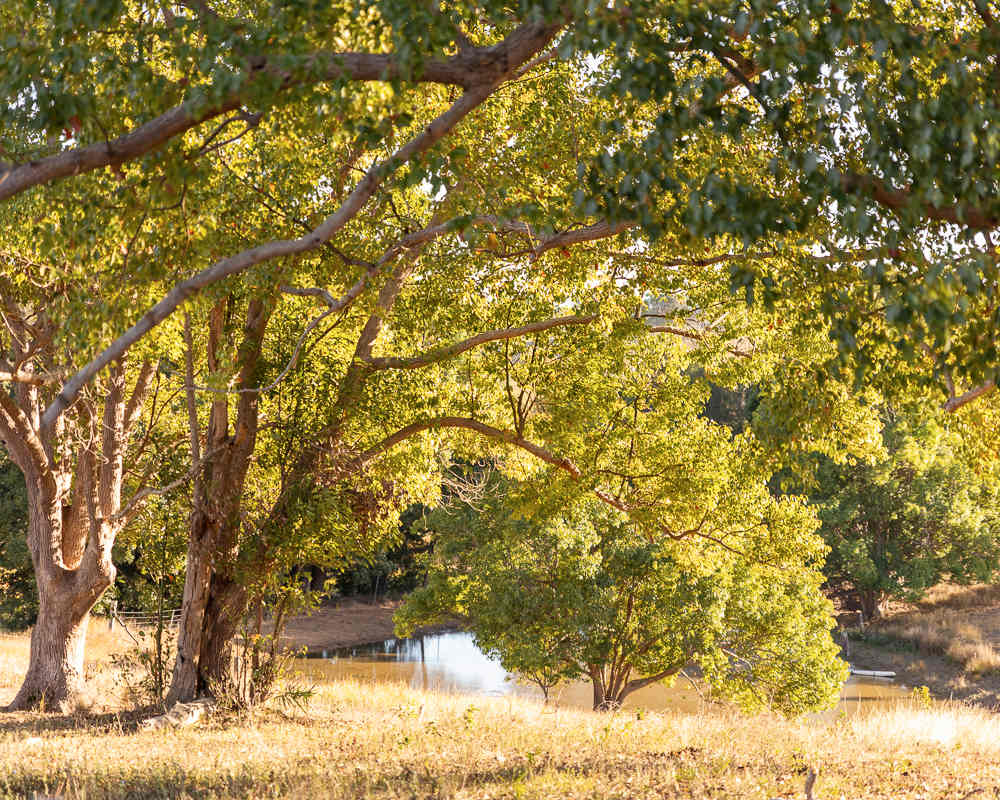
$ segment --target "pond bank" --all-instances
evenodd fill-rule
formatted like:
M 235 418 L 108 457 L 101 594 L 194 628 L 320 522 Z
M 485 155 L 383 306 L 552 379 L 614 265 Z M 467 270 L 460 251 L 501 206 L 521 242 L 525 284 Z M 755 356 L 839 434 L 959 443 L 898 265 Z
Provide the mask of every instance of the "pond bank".
M 944 584 L 931 590 L 920 604 L 892 603 L 884 619 L 866 627 L 863 633 L 852 636 L 850 660 L 856 668 L 896 671 L 896 682 L 912 687 L 926 686 L 934 697 L 977 706 L 993 711 L 1000 710 L 1000 668 L 969 669 L 945 652 L 956 639 L 965 638 L 976 641 L 988 653 L 1000 654 L 1000 587 L 989 585 L 961 587 Z M 993 654 L 987 662 L 995 664 L 999 657 Z
M 287 623 L 284 633 L 284 638 L 292 648 L 305 649 L 308 654 L 317 654 L 323 651 L 356 646 L 394 638 L 394 627 L 392 617 L 403 601 L 398 599 L 386 598 L 373 602 L 354 598 L 323 606 L 312 614 L 295 617 Z M 427 634 L 448 632 L 456 629 L 452 626 L 437 626 L 420 629 L 420 633 Z
M 852 640 L 851 662 L 857 668 L 896 671 L 896 684 L 908 687 L 927 686 L 934 698 L 950 699 L 992 710 L 1000 708 L 1000 670 L 974 675 L 944 655 L 923 651 L 909 643 L 884 635 L 882 630 L 907 619 L 929 620 L 946 613 L 949 624 L 967 624 L 981 631 L 985 639 L 1000 646 L 1000 591 L 991 586 L 956 587 L 942 584 L 929 592 L 927 599 L 919 605 L 891 603 L 885 622 L 868 626 L 864 638 Z M 392 617 L 401 603 L 400 599 L 384 598 L 376 602 L 351 598 L 320 608 L 313 615 L 296 617 L 288 623 L 284 637 L 293 647 L 306 649 L 309 654 L 383 641 L 394 636 Z M 452 625 L 420 631 L 425 634 L 442 633 L 456 630 Z
M 967 673 L 962 667 L 944 656 L 918 651 L 906 642 L 887 641 L 877 636 L 877 628 L 865 639 L 852 641 L 852 664 L 861 669 L 887 670 L 896 671 L 896 683 L 910 687 L 926 686 L 932 695 L 938 699 L 958 701 L 990 710 L 1000 710 L 1000 674 L 994 673 L 976 675 Z

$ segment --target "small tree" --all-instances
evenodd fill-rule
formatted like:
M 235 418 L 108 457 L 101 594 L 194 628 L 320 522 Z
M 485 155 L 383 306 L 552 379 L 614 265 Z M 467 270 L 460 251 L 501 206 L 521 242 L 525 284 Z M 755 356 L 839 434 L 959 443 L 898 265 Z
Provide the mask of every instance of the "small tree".
M 543 675 L 549 686 L 564 680 L 590 679 L 595 710 L 617 709 L 632 692 L 658 681 L 668 681 L 686 667 L 697 663 L 712 686 L 747 707 L 768 705 L 789 714 L 820 708 L 834 700 L 844 675 L 830 636 L 830 606 L 819 592 L 820 574 L 815 565 L 824 548 L 812 532 L 816 523 L 808 508 L 795 500 L 773 500 L 761 484 L 743 480 L 745 462 L 735 457 L 732 472 L 704 487 L 695 500 L 716 500 L 705 506 L 706 531 L 717 533 L 718 543 L 653 536 L 606 503 L 551 485 L 540 503 L 533 485 L 496 483 L 492 496 L 477 505 L 438 510 L 428 518 L 438 537 L 426 586 L 412 594 L 396 617 L 398 633 L 405 635 L 421 624 L 457 616 L 467 623 L 484 651 L 499 658 L 505 668 L 526 676 Z
M 919 599 L 929 587 L 946 577 L 959 581 L 988 580 L 998 566 L 997 483 L 962 459 L 960 437 L 932 419 L 903 415 L 888 415 L 883 432 L 887 456 L 872 463 L 860 462 L 838 465 L 824 461 L 818 472 L 818 487 L 812 498 L 820 504 L 821 532 L 831 549 L 826 568 L 831 577 L 846 579 L 856 587 L 866 618 L 878 618 L 889 598 Z

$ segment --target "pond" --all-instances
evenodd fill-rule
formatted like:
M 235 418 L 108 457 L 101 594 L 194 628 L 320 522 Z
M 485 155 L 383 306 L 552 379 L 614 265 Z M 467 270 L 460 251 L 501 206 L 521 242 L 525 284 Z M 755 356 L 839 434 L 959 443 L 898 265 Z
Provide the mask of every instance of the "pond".
M 390 639 L 383 642 L 331 651 L 325 657 L 298 659 L 295 670 L 312 681 L 322 682 L 348 678 L 357 680 L 402 683 L 414 688 L 454 693 L 542 698 L 542 693 L 536 686 L 518 680 L 501 666 L 499 662 L 486 656 L 476 645 L 471 633 L 458 632 L 423 636 L 404 640 Z M 697 711 L 703 704 L 697 688 L 683 678 L 678 678 L 672 687 L 656 684 L 634 692 L 625 700 L 625 707 L 664 710 Z M 852 677 L 843 686 L 840 703 L 834 713 L 842 709 L 851 714 L 862 708 L 903 698 L 909 694 L 905 688 L 886 680 Z M 589 683 L 578 682 L 553 690 L 552 698 L 564 706 L 592 708 L 592 691 Z

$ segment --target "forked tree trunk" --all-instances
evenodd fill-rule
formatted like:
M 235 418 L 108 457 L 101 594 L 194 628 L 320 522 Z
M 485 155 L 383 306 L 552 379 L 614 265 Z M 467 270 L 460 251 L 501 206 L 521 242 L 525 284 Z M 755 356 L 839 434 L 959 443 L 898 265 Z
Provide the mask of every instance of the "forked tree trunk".
M 107 379 L 103 414 L 90 399 L 78 401 L 71 427 L 62 416 L 53 428 L 42 431 L 36 426 L 44 403 L 35 387 L 17 386 L 14 398 L 0 393 L 0 433 L 6 449 L 25 477 L 29 522 L 27 537 L 39 595 L 39 615 L 31 636 L 30 659 L 26 677 L 9 709 L 16 710 L 39 706 L 62 708 L 70 704 L 82 687 L 87 620 L 91 610 L 114 579 L 115 571 L 111 558 L 113 543 L 124 522 L 121 503 L 125 451 L 130 431 L 138 418 L 155 372 L 155 364 L 144 363 L 131 396 L 126 400 L 125 364 L 114 364 Z
M 90 611 L 103 593 L 113 582 L 114 568 L 109 559 L 101 559 L 94 549 L 84 551 L 71 569 L 47 563 L 42 552 L 37 555 L 32 550 L 39 601 L 38 617 L 31 634 L 29 667 L 22 684 L 8 710 L 21 710 L 36 707 L 62 710 L 73 704 L 83 687 L 85 642 Z M 29 510 L 34 541 L 43 541 L 47 521 L 36 506 Z
M 64 710 L 72 704 L 83 688 L 85 643 L 89 614 L 96 600 L 111 583 L 110 577 L 102 579 L 87 591 L 73 595 L 49 585 L 39 585 L 40 604 L 38 618 L 31 634 L 29 670 L 9 710 L 20 710 L 35 707 Z M 88 595 L 95 598 L 94 602 L 89 602 Z
M 187 395 L 192 458 L 196 465 L 185 586 L 176 663 L 166 703 L 186 702 L 204 694 L 211 694 L 229 678 L 231 645 L 245 606 L 245 592 L 229 577 L 238 553 L 243 492 L 256 442 L 258 423 L 257 371 L 263 337 L 273 306 L 258 299 L 248 302 L 239 355 L 240 363 L 236 418 L 230 434 L 230 411 L 228 395 L 217 396 L 213 401 L 205 437 L 203 458 L 194 391 L 193 345 L 189 323 L 185 322 Z M 222 300 L 210 314 L 207 356 L 210 371 L 219 369 L 218 353 L 224 339 L 229 300 Z
M 627 663 L 621 663 L 614 667 L 602 667 L 598 665 L 589 665 L 588 670 L 593 688 L 593 710 L 603 712 L 619 710 L 628 696 L 637 690 L 677 674 L 683 668 L 684 664 L 675 665 L 654 675 L 630 680 L 631 668 Z

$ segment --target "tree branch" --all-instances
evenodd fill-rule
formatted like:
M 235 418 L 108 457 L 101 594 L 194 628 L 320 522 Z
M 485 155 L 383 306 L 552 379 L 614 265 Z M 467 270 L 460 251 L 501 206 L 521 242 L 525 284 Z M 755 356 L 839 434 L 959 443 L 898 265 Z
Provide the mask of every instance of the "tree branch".
M 668 333 L 696 341 L 706 341 L 705 335 L 698 332 L 686 330 L 666 325 L 650 326 L 648 330 L 653 333 Z M 749 359 L 754 356 L 751 352 L 743 351 L 736 348 L 727 348 L 727 351 L 732 355 Z
M 559 27 L 525 23 L 499 44 L 463 51 L 445 61 L 428 61 L 417 75 L 403 75 L 393 54 L 319 52 L 313 55 L 299 77 L 279 66 L 281 58 L 256 57 L 243 79 L 241 87 L 220 103 L 208 109 L 199 109 L 194 102 L 185 102 L 157 116 L 148 122 L 114 139 L 68 150 L 20 165 L 0 165 L 0 202 L 32 187 L 58 179 L 128 162 L 154 150 L 176 137 L 206 121 L 240 108 L 255 82 L 263 76 L 279 82 L 281 92 L 316 83 L 332 81 L 383 81 L 400 80 L 455 85 L 471 91 L 494 84 L 513 72 L 551 41 Z
M 20 369 L 14 367 L 4 360 L 0 366 L 0 382 L 8 382 L 24 384 L 38 387 L 52 384 L 59 379 L 53 376 Z
M 655 675 L 628 681 L 621 694 L 622 699 L 633 692 L 677 674 L 683 669 L 682 665 L 666 669 Z
M 959 396 L 952 396 L 944 405 L 944 410 L 950 413 L 955 411 L 967 404 L 990 392 L 995 389 L 996 385 L 995 380 L 989 380 L 984 383 L 974 388 Z
M 601 221 L 586 227 L 578 228 L 556 234 L 540 242 L 533 250 L 533 258 L 536 258 L 548 250 L 565 247 L 576 244 L 607 238 L 623 232 L 638 225 L 638 221 L 623 221 L 615 223 Z
M 453 344 L 440 347 L 421 355 L 409 358 L 386 357 L 366 359 L 366 363 L 374 369 L 417 369 L 457 355 L 485 343 L 511 339 L 561 326 L 583 325 L 590 324 L 599 318 L 597 314 L 586 316 L 570 316 L 551 319 L 528 324 L 520 327 L 494 330 L 485 332 Z
M 580 471 L 571 460 L 559 457 L 542 447 L 512 432 L 499 429 L 470 418 L 445 416 L 421 422 L 411 423 L 367 450 L 356 461 L 356 466 L 362 467 L 396 445 L 421 432 L 443 428 L 457 428 L 470 430 L 490 438 L 516 446 L 532 454 L 541 460 L 567 472 L 574 478 L 580 478 Z
M 495 81 L 469 89 L 443 113 L 428 124 L 419 134 L 397 150 L 391 157 L 372 166 L 341 206 L 310 233 L 296 239 L 271 241 L 221 260 L 194 276 L 177 284 L 136 323 L 64 384 L 63 388 L 45 411 L 41 423 L 42 429 L 50 428 L 86 384 L 102 369 L 114 360 L 121 357 L 130 347 L 177 309 L 185 301 L 205 288 L 262 262 L 314 250 L 329 240 L 357 215 L 388 175 L 414 156 L 427 150 L 454 128 L 471 112 L 489 97 L 507 75 L 551 40 L 559 28 L 552 26 L 524 25 L 505 40 L 519 45 L 502 51 L 512 58 L 515 52 L 519 55 Z
M 157 368 L 157 361 L 145 360 L 142 365 L 136 384 L 126 405 L 124 421 L 124 436 L 128 435 L 134 426 L 143 408 Z
M 142 488 L 133 495 L 125 506 L 111 517 L 113 522 L 126 524 L 141 510 L 141 506 L 149 497 L 166 495 L 181 486 L 189 480 L 195 477 L 201 468 L 203 460 L 193 460 L 192 466 L 183 475 L 163 486 L 154 488 L 150 487 Z M 208 451 L 205 455 L 204 461 L 210 460 L 213 456 L 224 448 L 218 447 Z
M 914 206 L 912 189 L 897 189 L 872 176 L 852 172 L 842 176 L 841 185 L 844 191 L 851 194 L 866 193 L 882 206 L 894 211 L 903 210 Z M 926 219 L 951 223 L 969 228 L 980 230 L 991 230 L 1000 226 L 1000 216 L 996 212 L 962 205 L 942 206 L 929 203 L 920 203 L 916 210 Z

